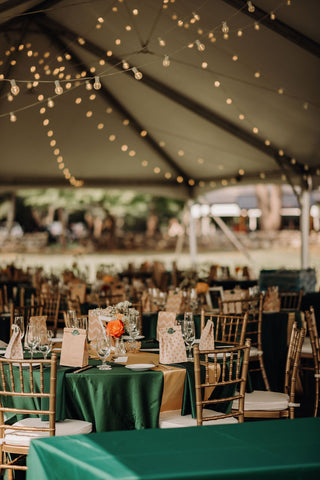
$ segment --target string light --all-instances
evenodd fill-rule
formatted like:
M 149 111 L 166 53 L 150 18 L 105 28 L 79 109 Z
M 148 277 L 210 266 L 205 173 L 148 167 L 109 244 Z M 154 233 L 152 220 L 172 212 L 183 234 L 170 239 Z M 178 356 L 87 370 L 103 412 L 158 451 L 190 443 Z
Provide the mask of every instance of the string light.
M 164 40 L 160 37 L 158 37 L 158 41 L 160 46 L 162 47 L 166 46 L 166 44 L 165 40 Z
M 11 93 L 14 95 L 18 95 L 20 91 L 20 89 L 18 85 L 17 86 L 15 80 L 11 80 L 10 82 L 11 86 Z
M 129 64 L 126 60 L 122 60 L 122 65 L 123 69 L 127 70 L 128 68 L 129 70 L 130 66 Z
M 12 122 L 16 122 L 17 119 L 16 116 L 12 111 L 10 114 L 10 121 Z
M 224 21 L 223 20 L 221 29 L 224 34 L 227 34 L 229 32 L 229 28 L 226 21 Z
M 255 11 L 255 7 L 252 3 L 251 1 L 247 1 L 248 10 L 251 14 L 252 13 Z
M 93 86 L 95 90 L 97 90 L 101 89 L 101 84 L 99 76 L 95 76 L 95 78 Z
M 168 55 L 165 55 L 165 56 L 162 63 L 164 67 L 169 67 L 170 65 L 170 60 Z
M 57 95 L 61 95 L 63 92 L 63 88 L 61 86 L 59 81 L 57 79 L 55 82 L 55 92 Z
M 203 43 L 202 44 L 198 38 L 195 42 L 196 45 L 198 50 L 199 51 L 201 52 L 205 50 L 205 45 Z
M 276 16 L 274 12 L 272 10 L 270 13 L 270 18 L 271 20 L 275 20 Z
M 135 79 L 137 80 L 141 80 L 143 76 L 143 75 L 136 67 L 132 67 L 132 70 L 134 74 Z
M 92 88 L 92 85 L 89 80 L 86 80 L 86 88 L 88 91 L 92 90 L 93 86 Z

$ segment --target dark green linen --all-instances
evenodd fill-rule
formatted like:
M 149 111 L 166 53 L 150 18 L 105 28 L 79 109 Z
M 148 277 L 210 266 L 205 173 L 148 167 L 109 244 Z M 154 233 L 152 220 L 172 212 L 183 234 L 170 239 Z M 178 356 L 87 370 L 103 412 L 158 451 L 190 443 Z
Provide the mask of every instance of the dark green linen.
M 234 425 L 208 426 L 163 430 L 159 429 L 139 431 L 113 432 L 36 440 L 32 440 L 27 461 L 27 480 L 52 480 L 69 479 L 86 480 L 90 478 L 97 480 L 121 479 L 126 480 L 160 480 L 183 479 L 193 480 L 206 479 L 243 480 L 269 479 L 276 480 L 315 480 L 320 478 L 320 419 L 310 418 L 303 418 L 292 420 L 275 420 L 260 422 L 251 422 Z
M 77 418 L 92 422 L 94 430 L 99 432 L 117 430 L 123 430 L 153 428 L 157 427 L 162 396 L 163 382 L 163 375 L 161 371 L 146 371 L 142 372 L 132 371 L 121 365 L 112 364 L 112 370 L 105 371 L 94 368 L 77 374 L 71 373 L 66 374 L 65 379 L 67 418 Z M 90 363 L 98 364 L 98 361 L 90 361 Z
M 288 312 L 280 311 L 281 312 L 270 313 L 264 312 L 262 319 L 262 347 L 264 354 L 264 361 L 267 377 L 272 391 L 283 392 L 284 388 L 285 368 L 287 352 L 287 339 L 288 317 Z M 296 320 L 299 326 L 301 326 L 301 319 L 300 312 L 296 312 Z
M 10 333 L 11 335 L 10 328 L 10 313 L 1 313 L 0 316 L 0 340 L 5 341 L 3 342 L 9 343 L 10 339 Z

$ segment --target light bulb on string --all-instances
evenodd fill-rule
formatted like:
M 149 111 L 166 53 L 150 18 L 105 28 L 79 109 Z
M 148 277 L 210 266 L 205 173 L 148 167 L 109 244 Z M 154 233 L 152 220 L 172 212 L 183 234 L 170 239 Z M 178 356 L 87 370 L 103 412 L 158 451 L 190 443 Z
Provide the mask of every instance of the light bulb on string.
M 199 21 L 200 20 L 200 16 L 195 12 L 192 12 L 193 17 L 195 21 Z
M 101 84 L 99 76 L 95 76 L 95 78 L 93 86 L 95 90 L 97 90 L 101 89 Z
M 50 98 L 49 97 L 47 104 L 49 108 L 53 108 L 54 106 L 54 101 Z
M 11 93 L 14 95 L 18 95 L 20 91 L 20 89 L 18 85 L 17 86 L 15 80 L 11 80 L 10 82 L 11 86 Z
M 205 45 L 203 43 L 202 44 L 198 38 L 195 42 L 196 45 L 198 50 L 199 51 L 201 52 L 205 50 Z
M 12 122 L 16 122 L 17 119 L 16 116 L 12 111 L 10 114 L 10 121 Z
M 137 80 L 141 80 L 143 76 L 143 74 L 135 67 L 133 67 L 132 70 L 134 74 L 135 79 Z
M 166 45 L 165 39 L 164 41 L 162 38 L 158 37 L 158 41 L 160 46 L 163 47 Z
M 248 10 L 250 13 L 254 13 L 255 9 L 255 6 L 251 3 L 253 2 L 249 1 L 247 2 Z
M 224 21 L 223 20 L 221 29 L 224 34 L 227 34 L 229 32 L 229 28 L 226 21 Z
M 92 85 L 89 80 L 86 80 L 86 88 L 88 91 L 92 90 L 93 86 L 92 88 Z
M 55 82 L 55 92 L 57 95 L 61 95 L 63 92 L 63 88 L 61 86 L 59 81 L 57 79 Z
M 162 63 L 164 67 L 169 67 L 170 65 L 170 60 L 168 55 L 165 55 L 165 56 Z
M 270 13 L 270 18 L 271 20 L 275 20 L 276 18 L 276 16 L 274 12 L 272 10 Z
M 130 67 L 129 63 L 125 60 L 122 60 L 122 68 L 126 70 L 130 68 Z

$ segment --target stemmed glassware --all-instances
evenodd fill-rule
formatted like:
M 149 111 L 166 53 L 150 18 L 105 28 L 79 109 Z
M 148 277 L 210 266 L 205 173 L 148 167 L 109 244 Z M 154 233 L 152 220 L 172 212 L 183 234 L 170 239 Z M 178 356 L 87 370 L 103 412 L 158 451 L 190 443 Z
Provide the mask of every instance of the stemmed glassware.
M 111 337 L 106 331 L 106 334 L 98 337 L 96 340 L 96 351 L 99 357 L 102 361 L 102 364 L 97 366 L 100 370 L 110 370 L 111 366 L 106 364 L 106 361 L 109 355 L 110 355 L 112 343 L 111 341 Z
M 44 357 L 45 361 L 46 360 L 49 353 L 51 352 L 52 348 L 52 332 L 48 330 L 47 335 L 42 335 L 40 336 L 39 347 L 39 351 L 43 353 Z
M 33 356 L 36 350 L 40 343 L 40 337 L 39 333 L 37 329 L 34 325 L 29 324 L 27 327 L 26 336 L 26 343 L 27 345 L 30 350 L 31 355 L 31 359 L 33 359 Z
M 187 356 L 188 360 L 192 360 L 193 359 L 192 352 L 192 347 L 194 343 L 195 339 L 195 329 L 192 312 L 186 312 L 185 315 L 184 319 L 181 324 L 182 335 L 185 343 L 187 347 Z
M 24 317 L 22 316 L 16 316 L 15 315 L 13 324 L 18 326 L 20 330 L 20 335 L 21 341 L 23 338 L 25 333 L 24 322 Z

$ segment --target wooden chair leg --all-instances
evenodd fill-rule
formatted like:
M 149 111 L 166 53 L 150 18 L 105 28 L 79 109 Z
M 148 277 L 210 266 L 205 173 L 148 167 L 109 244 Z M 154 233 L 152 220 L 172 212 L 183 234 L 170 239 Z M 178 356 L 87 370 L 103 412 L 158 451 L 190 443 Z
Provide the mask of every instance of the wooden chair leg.
M 266 390 L 269 391 L 270 391 L 270 388 L 268 380 L 265 369 L 262 355 L 260 355 L 259 358 L 259 362 L 262 375 Z
M 317 417 L 319 404 L 319 389 L 320 379 L 318 375 L 319 375 L 318 373 L 316 377 L 315 375 L 315 393 L 314 410 L 314 417 Z

